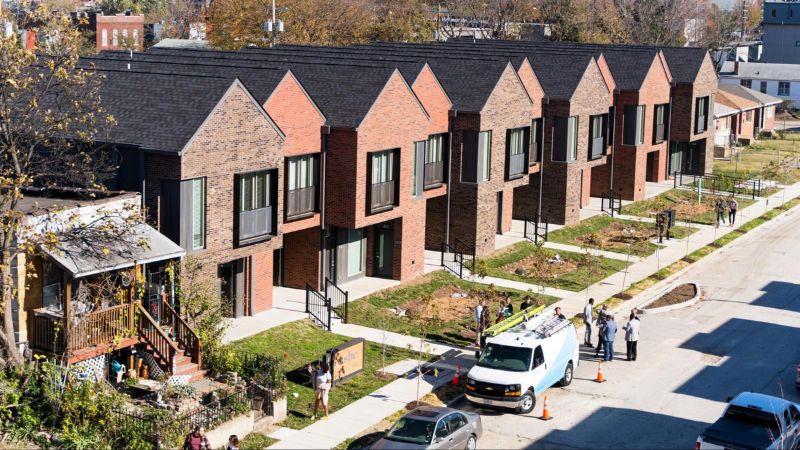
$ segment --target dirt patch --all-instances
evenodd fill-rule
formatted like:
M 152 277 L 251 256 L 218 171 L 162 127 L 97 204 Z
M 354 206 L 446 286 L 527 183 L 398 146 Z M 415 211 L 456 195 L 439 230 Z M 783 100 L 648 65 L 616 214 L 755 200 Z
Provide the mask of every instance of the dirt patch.
M 697 217 L 708 213 L 714 210 L 714 203 L 710 202 L 704 201 L 699 204 L 693 201 L 681 200 L 672 205 L 671 208 L 676 210 L 677 217 Z
M 540 253 L 534 253 L 517 262 L 511 263 L 502 268 L 505 272 L 522 276 L 528 276 L 535 273 L 538 278 L 553 278 L 563 274 L 575 272 L 580 267 L 580 262 L 575 260 L 567 260 Z
M 683 303 L 695 297 L 697 293 L 696 287 L 694 284 L 686 283 L 676 287 L 653 302 L 649 304 L 646 308 L 656 308 Z
M 399 308 L 406 311 L 406 315 L 412 319 L 423 319 L 435 317 L 443 321 L 448 321 L 459 320 L 465 317 L 469 317 L 473 309 L 479 300 L 478 297 L 465 290 L 452 287 L 446 287 L 436 291 L 428 298 L 422 298 L 408 301 L 398 306 Z
M 596 246 L 602 248 L 610 247 L 616 244 L 640 244 L 657 237 L 657 232 L 653 225 L 648 223 L 632 224 L 626 223 L 614 222 L 597 232 L 578 237 L 577 240 L 589 246 Z
M 629 294 L 623 293 L 618 293 L 616 294 L 615 294 L 611 297 L 617 298 L 623 300 L 629 300 L 633 297 Z

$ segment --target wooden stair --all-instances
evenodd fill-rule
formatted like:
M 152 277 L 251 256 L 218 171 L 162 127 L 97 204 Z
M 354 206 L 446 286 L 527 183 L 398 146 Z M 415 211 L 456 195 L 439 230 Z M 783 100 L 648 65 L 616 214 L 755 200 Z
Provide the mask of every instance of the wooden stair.
M 150 314 L 139 305 L 138 310 L 140 317 L 138 324 L 139 339 L 146 347 L 167 375 L 189 375 L 189 383 L 201 380 L 205 377 L 206 371 L 202 370 L 200 341 L 196 334 L 175 312 L 171 307 L 166 310 L 168 320 L 173 327 L 173 332 L 177 327 L 177 332 L 170 334 L 177 337 L 174 339 L 163 330 L 160 324 L 155 321 Z

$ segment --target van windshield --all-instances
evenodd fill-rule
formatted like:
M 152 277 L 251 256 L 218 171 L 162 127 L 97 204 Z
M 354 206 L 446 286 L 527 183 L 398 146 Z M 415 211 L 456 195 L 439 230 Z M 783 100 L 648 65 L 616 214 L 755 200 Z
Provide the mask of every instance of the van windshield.
M 494 369 L 521 372 L 529 370 L 532 354 L 532 349 L 523 347 L 513 347 L 489 343 L 481 354 L 477 366 Z

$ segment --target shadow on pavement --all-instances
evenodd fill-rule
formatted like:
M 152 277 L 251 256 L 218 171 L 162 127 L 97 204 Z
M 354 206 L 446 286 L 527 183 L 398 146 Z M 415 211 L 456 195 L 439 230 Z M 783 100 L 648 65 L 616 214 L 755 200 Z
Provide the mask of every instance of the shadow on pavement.
M 800 329 L 776 324 L 735 318 L 729 320 L 710 333 L 698 333 L 679 346 L 683 348 L 696 351 L 704 354 L 703 359 L 708 365 L 674 391 L 678 393 L 721 402 L 743 391 L 754 391 L 783 397 L 792 400 L 798 397 L 793 387 L 794 367 L 800 360 L 800 354 L 796 345 Z M 776 378 L 773 374 L 779 374 Z
M 754 301 L 753 305 L 784 310 L 796 312 L 800 312 L 800 285 L 781 281 L 772 281 L 763 287 L 764 294 Z
M 602 407 L 568 430 L 553 430 L 526 448 L 531 449 L 552 449 L 575 448 L 610 449 L 666 449 L 691 448 L 697 435 L 709 425 L 706 423 L 660 414 L 622 408 Z

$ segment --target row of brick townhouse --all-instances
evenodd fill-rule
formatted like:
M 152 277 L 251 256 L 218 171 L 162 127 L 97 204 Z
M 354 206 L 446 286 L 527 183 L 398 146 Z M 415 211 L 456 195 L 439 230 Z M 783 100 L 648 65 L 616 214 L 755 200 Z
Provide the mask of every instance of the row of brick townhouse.
M 365 276 L 408 280 L 423 273 L 425 250 L 440 250 L 443 242 L 482 256 L 495 250 L 495 236 L 510 231 L 512 219 L 544 218 L 553 223 L 575 223 L 591 197 L 613 190 L 626 199 L 642 199 L 646 181 L 663 181 L 676 171 L 703 172 L 710 170 L 713 105 L 717 79 L 706 51 L 695 49 L 488 41 L 476 43 L 456 40 L 445 44 L 376 44 L 348 47 L 285 46 L 231 52 L 194 49 L 154 48 L 145 53 L 107 52 L 81 61 L 104 75 L 101 97 L 118 123 L 106 138 L 122 155 L 116 188 L 142 192 L 150 222 L 192 256 L 207 262 L 205 276 L 218 282 L 221 295 L 230 301 L 230 316 L 252 315 L 271 308 L 274 286 L 322 288 L 327 278 L 337 284 Z

